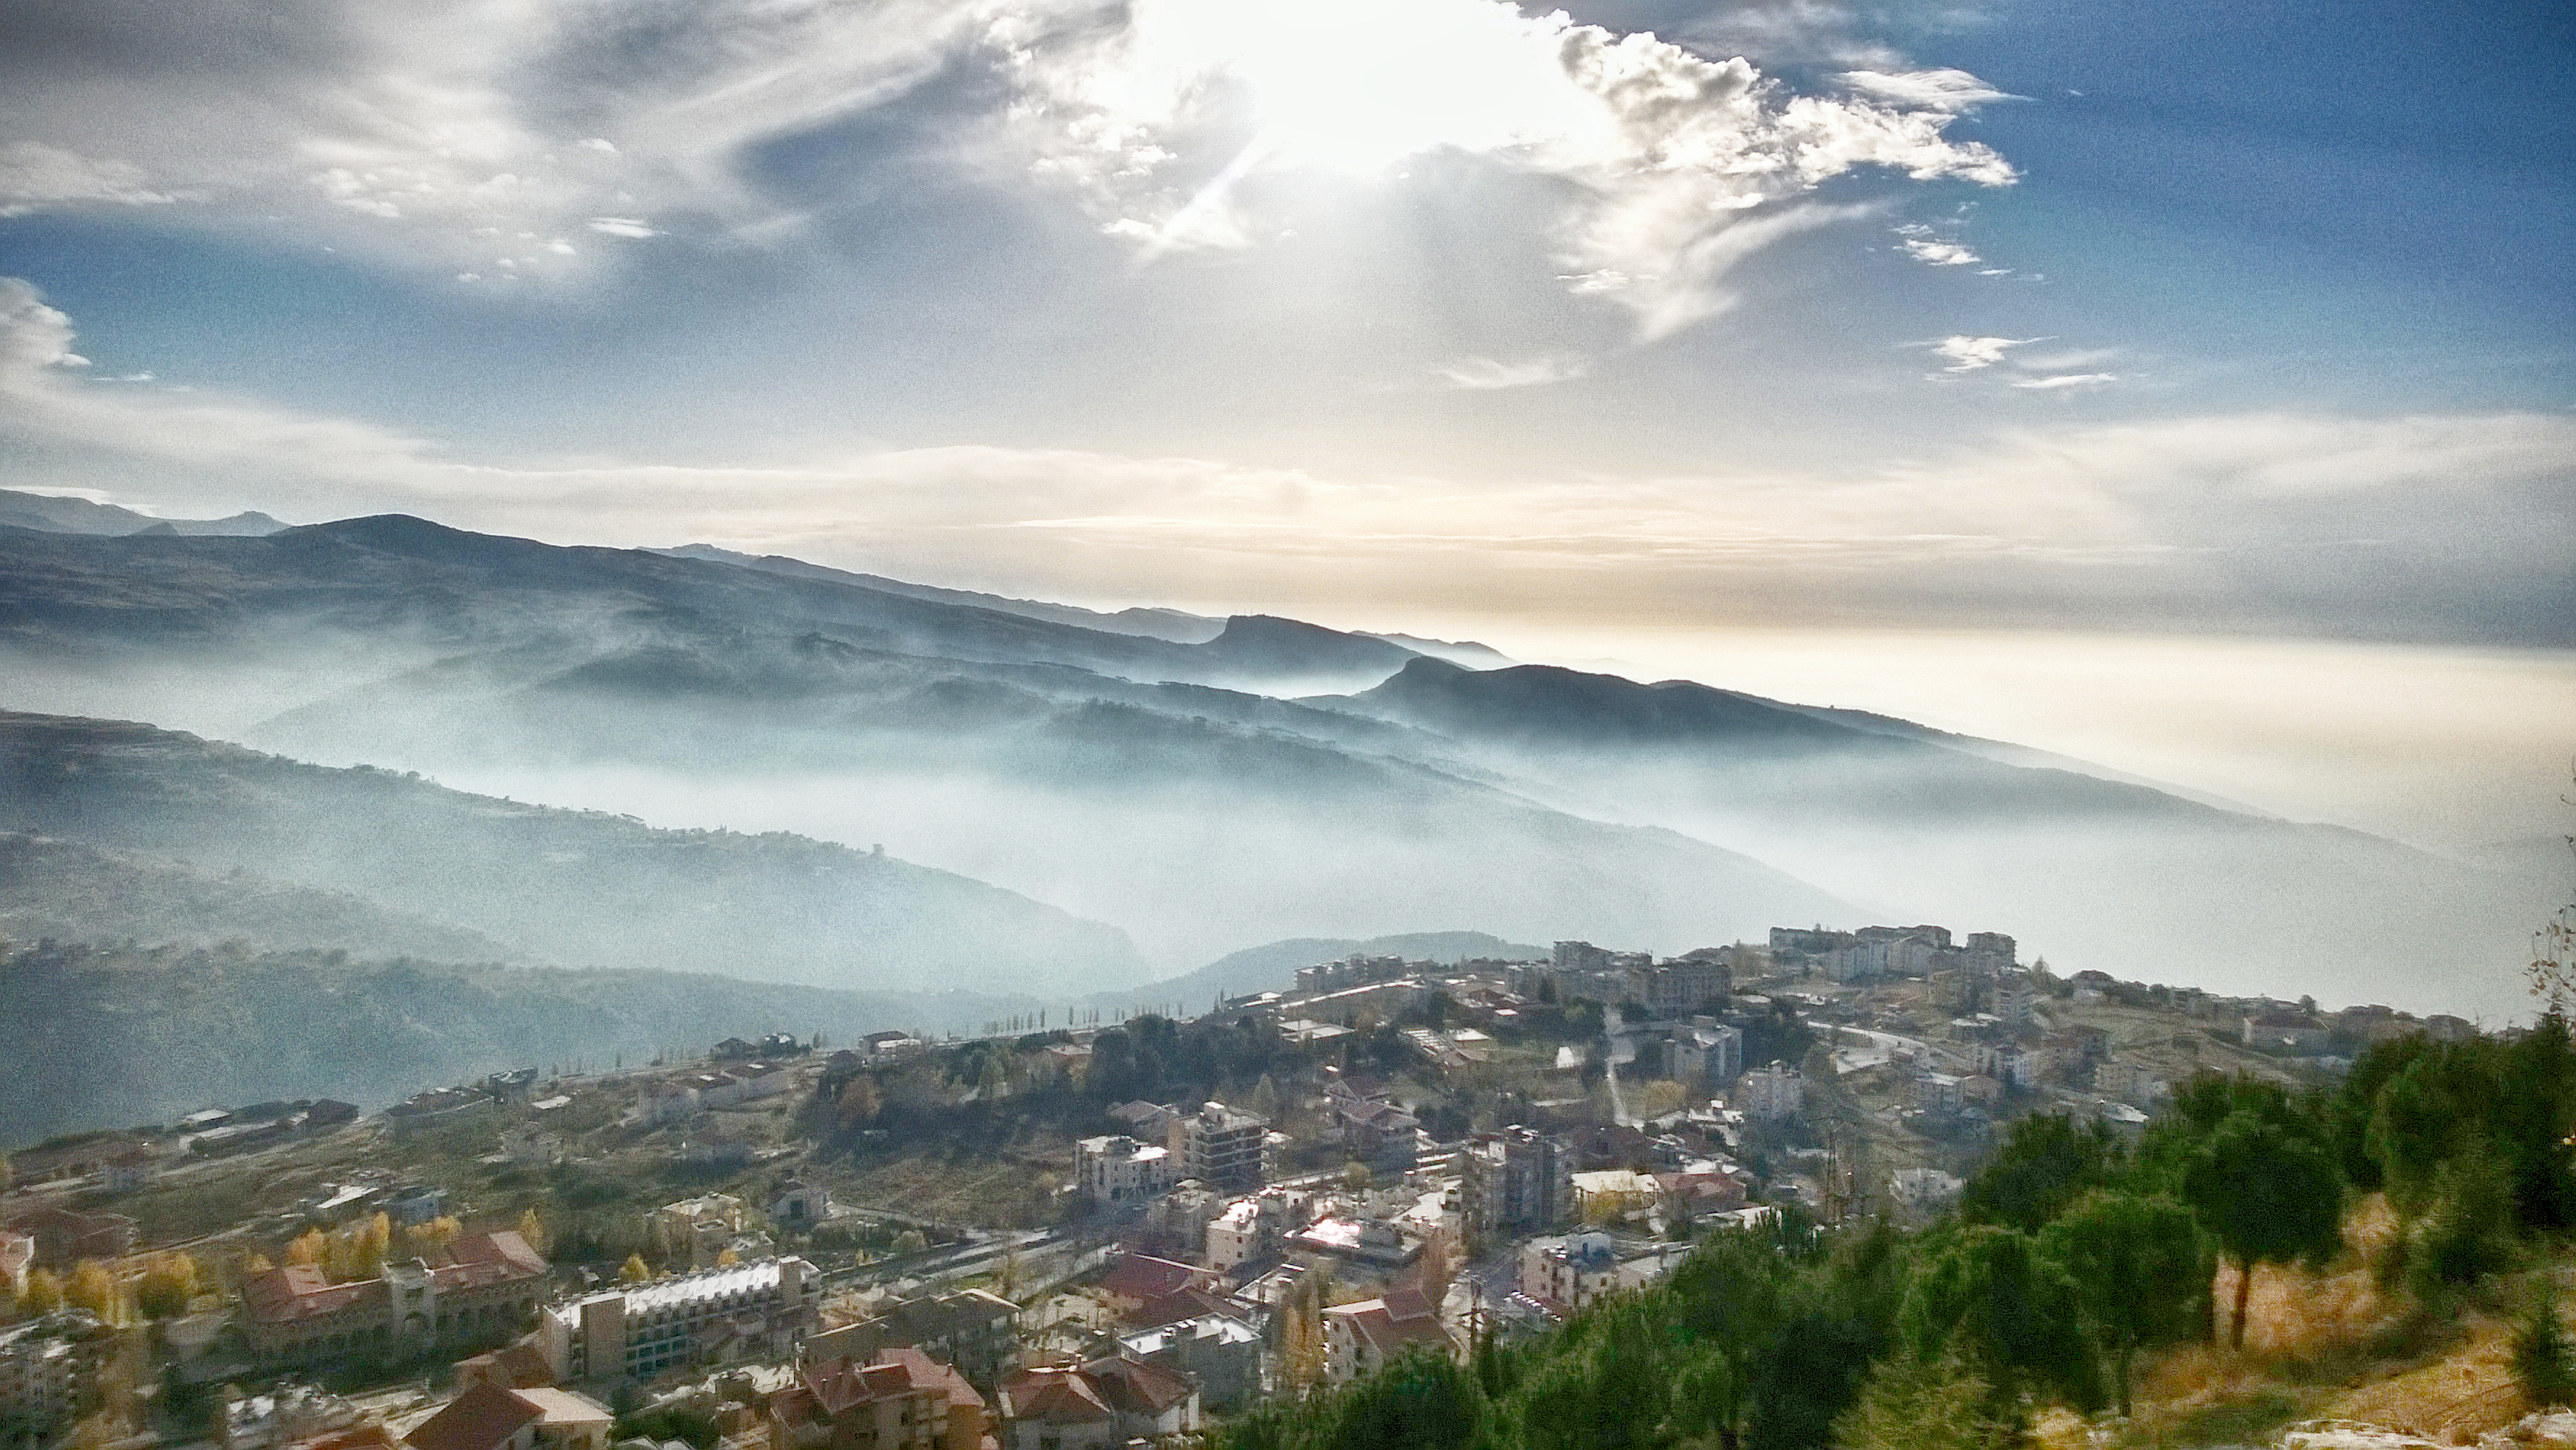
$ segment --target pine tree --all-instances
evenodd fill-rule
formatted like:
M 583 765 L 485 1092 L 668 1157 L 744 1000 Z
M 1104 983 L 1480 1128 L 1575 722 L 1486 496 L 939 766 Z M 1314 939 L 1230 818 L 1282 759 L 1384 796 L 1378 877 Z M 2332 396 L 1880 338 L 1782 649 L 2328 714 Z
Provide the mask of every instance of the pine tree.
M 2528 1401 L 2536 1408 L 2576 1406 L 2576 1357 L 2560 1315 L 2556 1283 L 2545 1275 L 2539 1277 L 2532 1305 L 2512 1344 L 2512 1373 Z

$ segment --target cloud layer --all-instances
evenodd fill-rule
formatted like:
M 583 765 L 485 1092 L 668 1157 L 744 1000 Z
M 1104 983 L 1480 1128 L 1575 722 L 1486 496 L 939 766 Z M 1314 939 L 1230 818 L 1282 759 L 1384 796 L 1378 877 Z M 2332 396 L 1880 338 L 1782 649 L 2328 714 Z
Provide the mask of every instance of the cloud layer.
M 763 153 L 945 82 L 968 100 L 941 123 L 950 172 L 1066 196 L 1145 255 L 1250 245 L 1285 224 L 1249 183 L 1280 173 L 1366 175 L 1445 155 L 1501 166 L 1557 189 L 1554 241 L 1574 290 L 1624 305 L 1651 339 L 1724 309 L 1724 274 L 1763 242 L 1849 214 L 1801 202 L 1819 184 L 1861 168 L 2002 186 L 2014 170 L 1990 148 L 1946 134 L 1958 116 L 2002 94 L 1960 71 L 1856 70 L 1838 95 L 1796 95 L 1742 59 L 1714 60 L 1658 38 L 1523 13 L 1505 0 L 792 0 L 638 0 L 435 0 L 394 8 L 337 0 L 172 9 L 143 0 L 28 0 L 0 64 L 0 128 L 20 139 L 0 155 L 0 215 L 43 208 L 166 205 L 205 221 L 273 226 L 371 254 L 490 281 L 578 274 L 618 248 L 669 231 L 707 240 L 772 238 L 798 222 L 801 206 L 762 178 Z
M 956 582 L 1104 601 L 1162 600 L 1225 607 L 1513 612 L 1601 621 L 2094 624 L 2563 645 L 2576 629 L 2564 561 L 2576 555 L 2576 419 L 2549 412 L 2382 417 L 2265 413 L 2008 431 L 1929 456 L 1819 473 L 1719 469 L 1679 476 L 1570 475 L 1486 481 L 1242 467 L 1217 459 L 965 445 L 817 455 L 780 467 L 675 466 L 646 460 L 475 459 L 366 423 L 146 385 L 100 389 L 82 380 L 71 322 L 21 281 L 0 280 L 0 427 L 30 484 L 134 480 L 124 498 L 169 509 L 261 507 L 302 520 L 394 509 L 569 542 L 666 543 L 695 538 Z M 1963 358 L 2018 345 L 2008 339 L 1965 339 Z

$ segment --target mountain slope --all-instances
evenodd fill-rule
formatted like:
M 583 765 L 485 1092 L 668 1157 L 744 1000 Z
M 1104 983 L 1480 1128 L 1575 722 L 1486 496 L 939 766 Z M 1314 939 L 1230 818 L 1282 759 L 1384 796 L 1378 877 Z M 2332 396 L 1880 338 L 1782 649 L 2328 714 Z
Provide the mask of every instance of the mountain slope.
M 78 498 L 34 494 L 12 490 L 0 490 L 0 525 L 50 532 L 103 535 L 260 536 L 290 527 L 264 513 L 249 511 L 218 519 L 162 519 L 123 508 Z
M 391 910 L 361 896 L 280 882 L 233 866 L 206 869 L 147 853 L 101 849 L 74 840 L 0 831 L 0 940 L 124 941 L 198 948 L 239 941 L 268 949 L 346 950 L 370 955 L 497 963 L 523 960 L 528 955 L 482 933 L 414 914 Z
M 1903 917 L 2009 931 L 2064 965 L 2096 966 L 2125 977 L 2437 1010 L 2514 1011 L 2524 938 L 2545 907 L 2524 884 L 2363 833 L 2242 813 L 2079 770 L 2018 763 L 1902 722 L 1805 709 L 1685 682 L 1643 685 L 1617 677 L 1532 667 L 1472 672 L 1426 658 L 1365 693 L 1313 703 L 1444 735 L 1472 761 L 1554 803 L 1579 802 L 1611 819 L 1661 826 L 1761 854 L 1795 874 Z
M 974 1029 L 989 1017 L 1037 1011 L 1037 999 L 845 992 L 660 971 L 529 969 L 354 958 L 343 952 L 259 950 L 237 943 L 205 948 L 0 943 L 0 1026 L 14 1041 L 82 1045 L 46 1057 L 44 1091 L 0 1093 L 0 1150 L 66 1131 L 158 1121 L 208 1105 L 333 1096 L 374 1108 L 430 1087 L 527 1066 L 646 1061 L 668 1048 L 698 1051 L 723 1038 L 785 1031 L 846 1044 L 873 1030 Z
M 358 895 L 390 909 L 477 933 L 567 965 L 656 967 L 839 987 L 912 987 L 921 983 L 1045 991 L 1142 978 L 1133 947 L 1120 932 L 964 877 L 794 836 L 655 831 L 627 818 L 509 803 L 366 767 L 331 770 L 137 724 L 0 713 L 0 827 L 170 857 L 201 869 L 239 866 L 292 885 Z
M 1533 961 L 1547 958 L 1548 948 L 1514 943 L 1480 931 L 1398 933 L 1369 939 L 1296 937 L 1236 951 L 1188 974 L 1147 984 L 1140 992 L 1193 1005 L 1216 997 L 1289 990 L 1299 969 L 1357 954 L 1450 962 L 1468 960 Z
M 694 544 L 653 551 L 667 556 L 713 561 L 801 578 L 836 580 L 875 590 L 929 601 L 960 604 L 1115 633 L 1141 635 L 1187 644 L 1214 639 L 1226 621 L 1167 608 L 1132 607 L 1111 613 L 1061 604 L 917 584 L 854 571 L 844 571 L 779 555 L 752 555 L 705 544 Z

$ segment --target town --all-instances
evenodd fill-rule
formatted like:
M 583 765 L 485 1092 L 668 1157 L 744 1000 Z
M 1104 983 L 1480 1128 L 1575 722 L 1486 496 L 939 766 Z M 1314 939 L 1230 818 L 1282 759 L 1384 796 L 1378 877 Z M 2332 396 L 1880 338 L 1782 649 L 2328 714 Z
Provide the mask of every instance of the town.
M 1546 960 L 1438 962 L 1359 956 L 1304 967 L 1284 989 L 1216 1001 L 1202 1014 L 1065 1012 L 968 1040 L 885 1031 L 842 1045 L 780 1031 L 636 1064 L 526 1066 L 373 1110 L 326 1100 L 205 1109 L 172 1124 L 62 1138 L 14 1153 L 0 1211 L 0 1430 L 13 1444 L 277 1450 L 800 1450 L 820 1446 L 1087 1450 L 1190 1435 L 1269 1401 L 1355 1380 L 1415 1352 L 1462 1358 L 1479 1344 L 1542 1333 L 1607 1296 L 1662 1280 L 1709 1234 L 1774 1222 L 1925 1221 L 1949 1208 L 2002 1131 L 2040 1112 L 2134 1137 L 2195 1072 L 2322 1085 L 2376 1041 L 2477 1037 L 2465 1020 L 2212 995 L 2020 962 L 2011 936 L 1919 927 L 1799 928 L 1668 958 L 1560 941 Z

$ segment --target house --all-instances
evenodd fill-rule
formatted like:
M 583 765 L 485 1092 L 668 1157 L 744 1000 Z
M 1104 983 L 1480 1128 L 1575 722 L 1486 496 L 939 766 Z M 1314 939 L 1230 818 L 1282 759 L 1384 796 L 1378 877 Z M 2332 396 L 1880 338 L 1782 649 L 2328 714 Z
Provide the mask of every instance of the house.
M 1018 1308 L 1010 1301 L 980 1288 L 923 1295 L 888 1303 L 873 1314 L 810 1337 L 800 1351 L 808 1362 L 845 1358 L 869 1362 L 887 1348 L 914 1349 L 958 1370 L 973 1384 L 990 1388 L 1019 1363 Z
M 149 1185 L 157 1171 L 158 1160 L 147 1150 L 138 1147 L 128 1149 L 109 1158 L 101 1169 L 103 1187 L 109 1194 L 123 1194 L 137 1191 Z
M 402 1189 L 386 1202 L 386 1211 L 394 1223 L 407 1226 L 427 1223 L 446 1214 L 449 1206 L 449 1193 L 443 1188 L 423 1185 Z
M 1669 1044 L 1669 1073 L 1674 1079 L 1687 1083 L 1703 1082 L 1721 1084 L 1733 1081 L 1743 1070 L 1742 1029 L 1726 1024 L 1693 1024 L 1676 1031 Z
M 2319 1055 L 2331 1050 L 2333 1033 L 2313 1016 L 2298 1012 L 2273 1012 L 2241 1018 L 2242 1044 L 2256 1050 L 2288 1053 L 2296 1055 Z
M 999 1392 L 1003 1450 L 1107 1450 L 1134 1440 L 1196 1433 L 1201 1409 L 1197 1384 L 1184 1372 L 1121 1354 L 1079 1364 L 1024 1369 L 1006 1381 Z
M 1963 1180 L 1941 1170 L 1925 1167 L 1898 1170 L 1890 1175 L 1888 1186 L 1889 1196 L 1900 1206 L 1920 1212 L 1935 1212 L 1949 1207 L 1957 1202 L 1964 1188 Z
M 1453 1355 L 1457 1346 L 1442 1323 L 1435 1304 L 1418 1286 L 1393 1287 L 1379 1298 L 1327 1307 L 1321 1312 L 1326 1336 L 1326 1368 L 1329 1381 L 1339 1384 L 1379 1370 L 1410 1347 L 1425 1346 Z
M 23 1233 L 0 1231 L 0 1285 L 5 1285 L 12 1299 L 23 1297 L 36 1257 L 37 1244 L 34 1236 Z
M 606 1450 L 614 1417 L 608 1408 L 580 1394 L 556 1388 L 509 1389 L 478 1382 L 404 1436 L 412 1450 Z
M 47 1204 L 11 1214 L 4 1225 L 8 1230 L 32 1238 L 35 1244 L 34 1262 L 41 1267 L 64 1268 L 82 1259 L 116 1260 L 131 1253 L 139 1230 L 134 1219 L 117 1214 L 85 1212 Z
M 772 1397 L 769 1410 L 769 1450 L 980 1450 L 995 1443 L 988 1432 L 986 1403 L 961 1374 L 916 1349 L 895 1346 L 865 1361 L 845 1357 L 803 1365 L 793 1384 Z
M 475 1384 L 490 1384 L 502 1389 L 526 1389 L 552 1386 L 555 1380 L 541 1349 L 531 1337 L 501 1349 L 488 1351 L 457 1361 L 453 1367 L 455 1383 L 460 1390 Z
M 832 1216 L 834 1208 L 828 1187 L 792 1177 L 781 1183 L 778 1193 L 768 1208 L 769 1217 L 784 1228 L 807 1229 L 822 1223 Z
M 1114 1260 L 1094 1288 L 1110 1306 L 1123 1314 L 1188 1288 L 1211 1290 L 1216 1287 L 1216 1274 L 1211 1270 L 1145 1255 L 1129 1253 Z

